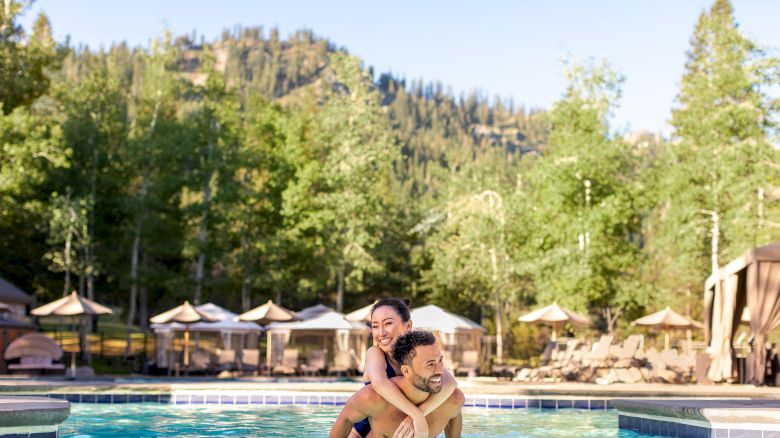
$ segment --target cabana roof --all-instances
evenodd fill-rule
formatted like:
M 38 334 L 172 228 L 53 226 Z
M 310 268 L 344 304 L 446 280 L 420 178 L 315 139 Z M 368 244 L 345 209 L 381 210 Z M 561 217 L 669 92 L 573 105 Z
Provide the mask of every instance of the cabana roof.
M 479 331 L 483 333 L 487 331 L 480 325 L 462 316 L 454 314 L 435 305 L 427 305 L 411 311 L 411 316 L 414 328 L 425 329 L 450 334 L 459 331 Z
M 200 311 L 206 313 L 211 316 L 217 318 L 217 322 L 201 322 L 188 324 L 188 330 L 192 332 L 226 332 L 239 333 L 258 332 L 263 331 L 263 328 L 254 322 L 237 321 L 237 314 L 212 303 L 207 303 L 194 307 Z M 150 325 L 154 331 L 165 331 L 169 330 L 184 331 L 186 325 L 179 323 L 159 323 Z
M 7 302 L 27 304 L 34 304 L 34 298 L 6 280 L 0 277 L 0 301 Z
M 302 309 L 301 311 L 295 312 L 296 315 L 299 319 L 304 320 L 312 319 L 329 312 L 333 312 L 338 313 L 333 309 L 322 304 L 319 304 Z
M 357 322 L 347 321 L 343 315 L 334 311 L 329 311 L 314 318 L 295 322 L 277 322 L 269 325 L 269 330 L 339 330 L 362 331 L 371 331 L 365 324 Z
M 374 302 L 366 306 L 356 310 L 346 315 L 345 318 L 350 321 L 361 322 L 370 322 L 371 316 L 371 311 L 378 300 L 375 300 Z

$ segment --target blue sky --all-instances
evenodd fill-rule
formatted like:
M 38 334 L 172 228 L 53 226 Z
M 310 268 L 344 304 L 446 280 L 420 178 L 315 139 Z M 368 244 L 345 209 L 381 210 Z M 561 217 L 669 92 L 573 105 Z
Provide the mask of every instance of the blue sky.
M 196 31 L 210 39 L 218 37 L 223 29 L 237 25 L 248 26 L 278 27 L 283 36 L 305 27 L 358 55 L 377 72 L 391 71 L 402 78 L 441 82 L 457 93 L 479 90 L 486 95 L 513 99 L 516 105 L 548 108 L 561 94 L 565 86 L 561 61 L 562 57 L 608 59 L 626 78 L 620 107 L 615 112 L 614 127 L 619 130 L 650 130 L 669 134 L 667 122 L 682 74 L 690 37 L 699 14 L 712 2 L 703 0 L 606 1 L 558 0 L 542 1 L 402 1 L 388 2 L 344 1 L 300 1 L 176 0 L 158 1 L 38 0 L 21 21 L 27 27 L 41 9 L 51 19 L 56 39 L 63 40 L 68 34 L 74 44 L 83 43 L 97 49 L 124 40 L 133 45 L 145 45 L 167 27 L 180 34 Z M 734 0 L 734 6 L 741 31 L 766 47 L 780 47 L 780 1 Z

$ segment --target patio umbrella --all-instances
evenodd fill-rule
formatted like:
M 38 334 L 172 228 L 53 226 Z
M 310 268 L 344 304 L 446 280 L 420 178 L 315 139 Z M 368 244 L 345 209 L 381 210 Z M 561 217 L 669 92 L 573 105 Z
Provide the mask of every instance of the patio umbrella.
M 184 333 L 184 351 L 183 359 L 185 371 L 188 367 L 189 363 L 189 324 L 200 322 L 217 322 L 219 318 L 196 308 L 186 301 L 183 304 L 167 311 L 150 318 L 150 322 L 154 324 L 162 324 L 175 322 L 184 324 L 185 328 Z
M 273 322 L 281 322 L 296 321 L 300 320 L 296 313 L 273 303 L 271 299 L 264 304 L 239 315 L 237 319 L 241 321 L 251 321 L 265 326 Z M 266 354 L 266 364 L 270 374 L 271 348 L 271 330 L 266 330 L 267 349 Z
M 345 317 L 348 321 L 359 322 L 363 322 L 370 323 L 371 317 L 371 311 L 378 300 L 374 300 L 374 302 L 366 306 L 356 310 L 346 315 Z
M 553 329 L 552 340 L 556 340 L 557 336 L 557 326 L 568 323 L 573 325 L 582 326 L 587 326 L 591 322 L 589 318 L 562 307 L 556 303 L 553 304 L 531 312 L 518 318 L 519 321 L 528 323 L 545 324 L 551 325 Z
M 685 329 L 689 330 L 693 328 L 703 328 L 702 324 L 687 318 L 677 313 L 668 306 L 662 310 L 640 318 L 631 322 L 631 325 L 638 326 L 653 327 L 665 330 L 665 349 L 669 349 L 669 335 L 668 330 L 675 329 Z
M 113 313 L 111 309 L 88 299 L 78 295 L 74 290 L 70 295 L 31 310 L 31 314 L 37 316 L 68 316 L 73 317 L 74 325 L 78 317 L 84 315 L 100 315 Z M 75 378 L 75 370 L 76 366 L 75 355 L 75 349 L 72 350 L 71 367 L 71 376 Z

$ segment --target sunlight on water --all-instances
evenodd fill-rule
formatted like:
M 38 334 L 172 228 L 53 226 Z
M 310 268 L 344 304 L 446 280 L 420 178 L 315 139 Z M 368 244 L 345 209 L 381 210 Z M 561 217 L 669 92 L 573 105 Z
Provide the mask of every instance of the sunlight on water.
M 216 436 L 257 437 L 325 437 L 341 408 L 337 407 L 299 406 L 242 406 L 237 408 L 214 406 L 183 406 L 134 403 L 109 405 L 97 404 L 73 404 L 71 416 L 60 427 L 61 436 L 71 438 L 131 436 L 138 437 L 167 437 L 180 436 L 205 437 Z M 595 411 L 569 410 L 553 411 L 464 408 L 464 437 L 525 437 L 542 438 L 565 437 L 605 437 L 626 438 L 640 436 L 631 432 L 617 432 L 617 413 L 613 411 Z

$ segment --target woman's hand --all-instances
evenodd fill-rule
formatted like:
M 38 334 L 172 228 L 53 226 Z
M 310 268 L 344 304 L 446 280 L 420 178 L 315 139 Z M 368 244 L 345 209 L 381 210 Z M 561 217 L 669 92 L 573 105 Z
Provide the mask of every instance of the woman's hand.
M 392 438 L 428 438 L 428 425 L 425 417 L 419 417 L 416 422 L 412 417 L 407 417 L 399 424 Z

